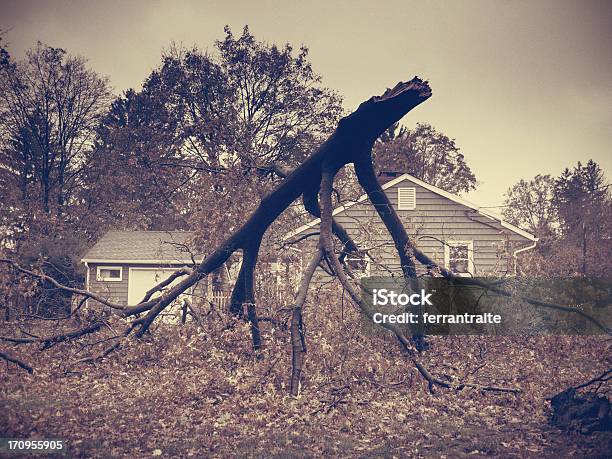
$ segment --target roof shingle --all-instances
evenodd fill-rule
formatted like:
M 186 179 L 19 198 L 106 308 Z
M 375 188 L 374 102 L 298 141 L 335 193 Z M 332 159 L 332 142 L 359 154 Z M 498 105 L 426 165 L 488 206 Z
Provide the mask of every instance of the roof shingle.
M 181 231 L 109 231 L 87 252 L 81 261 L 86 262 L 104 261 L 145 262 L 157 261 L 163 263 L 191 263 L 191 252 L 196 260 L 201 257 L 192 247 L 191 241 L 195 232 Z

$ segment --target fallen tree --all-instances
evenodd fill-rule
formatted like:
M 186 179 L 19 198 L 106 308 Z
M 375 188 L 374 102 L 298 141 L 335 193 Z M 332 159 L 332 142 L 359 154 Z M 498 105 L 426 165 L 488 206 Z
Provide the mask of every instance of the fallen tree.
M 29 365 L 21 360 L 15 357 L 3 352 L 0 352 L 0 358 L 4 360 L 8 363 L 13 363 L 15 364 L 26 371 L 31 374 L 33 373 L 33 368 Z
M 359 249 L 348 233 L 332 216 L 332 197 L 334 176 L 347 164 L 354 164 L 359 183 L 365 191 L 392 238 L 400 261 L 403 274 L 409 281 L 416 278 L 415 260 L 423 264 L 431 271 L 459 282 L 477 285 L 503 295 L 511 294 L 481 281 L 455 277 L 453 273 L 439 266 L 413 245 L 402 223 L 376 178 L 372 163 L 371 151 L 375 141 L 387 128 L 398 121 L 408 112 L 431 96 L 431 91 L 427 82 L 416 77 L 408 82 L 401 82 L 381 96 L 375 96 L 362 103 L 355 112 L 341 119 L 334 133 L 295 170 L 289 173 L 272 166 L 283 179 L 277 187 L 263 199 L 244 224 L 211 252 L 201 263 L 177 272 L 170 281 L 164 281 L 149 291 L 140 303 L 134 306 L 126 306 L 109 301 L 94 293 L 65 286 L 45 274 L 21 267 L 12 260 L 0 259 L 21 273 L 49 282 L 57 288 L 94 300 L 109 308 L 121 317 L 131 319 L 125 330 L 114 337 L 111 344 L 96 356 L 83 359 L 79 362 L 91 362 L 103 357 L 121 346 L 123 340 L 131 336 L 142 337 L 160 314 L 184 292 L 223 264 L 236 252 L 241 252 L 243 261 L 231 296 L 230 311 L 250 321 L 253 348 L 257 351 L 262 345 L 255 295 L 254 275 L 264 234 L 280 215 L 301 197 L 307 212 L 322 219 L 318 246 L 304 274 L 292 309 L 290 330 L 291 336 L 292 362 L 290 390 L 293 395 L 299 394 L 306 349 L 303 327 L 302 311 L 314 271 L 325 260 L 330 273 L 337 277 L 356 305 L 367 313 L 366 307 L 352 282 L 350 268 L 342 261 L 348 253 L 358 253 Z M 446 381 L 432 376 L 418 358 L 418 351 L 422 346 L 422 338 L 417 336 L 414 342 L 397 328 L 387 324 L 388 329 L 393 332 L 411 361 L 432 389 L 435 385 L 459 390 L 468 387 L 501 392 L 518 392 L 517 388 L 507 388 Z M 15 344 L 41 343 L 45 347 L 98 331 L 102 327 L 97 323 L 74 331 L 40 339 L 0 337 Z M 339 258 L 336 253 L 333 238 L 335 234 L 344 247 Z M 560 307 L 539 302 L 532 300 L 533 304 L 544 307 Z M 160 296 L 153 298 L 155 292 L 161 292 Z

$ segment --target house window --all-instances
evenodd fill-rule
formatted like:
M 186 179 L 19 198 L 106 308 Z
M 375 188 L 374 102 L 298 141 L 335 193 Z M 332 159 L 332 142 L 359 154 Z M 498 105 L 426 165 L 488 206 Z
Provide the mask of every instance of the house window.
M 407 188 L 398 188 L 398 210 L 415 210 L 416 206 L 416 188 L 412 187 Z
M 346 264 L 357 278 L 368 277 L 370 274 L 370 264 L 368 258 L 364 255 L 351 254 L 353 255 L 348 256 L 346 260 Z
M 473 248 L 473 241 L 446 241 L 445 246 L 445 267 L 454 273 L 460 276 L 470 276 L 474 275 Z
M 118 282 L 122 281 L 122 267 L 117 267 L 97 266 L 97 280 L 99 281 L 114 282 Z

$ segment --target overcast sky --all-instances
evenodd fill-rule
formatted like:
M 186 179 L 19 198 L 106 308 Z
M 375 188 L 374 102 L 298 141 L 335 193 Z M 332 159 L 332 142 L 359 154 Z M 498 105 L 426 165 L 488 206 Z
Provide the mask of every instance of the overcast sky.
M 332 1 L 122 1 L 0 0 L 0 29 L 11 29 L 5 38 L 13 55 L 19 57 L 38 40 L 86 57 L 95 70 L 109 77 L 116 92 L 138 86 L 151 70 L 159 64 L 161 52 L 172 41 L 211 50 L 215 39 L 223 38 L 223 26 L 229 24 L 237 35 L 246 23 L 257 38 L 279 44 L 307 45 L 314 68 L 323 77 L 325 84 L 342 94 L 347 110 L 400 81 L 417 75 L 430 81 L 434 96 L 402 120 L 408 126 L 425 121 L 456 140 L 479 181 L 478 190 L 466 197 L 483 206 L 501 205 L 504 191 L 520 179 L 542 173 L 559 174 L 562 169 L 592 158 L 602 166 L 609 178 L 612 170 L 612 2 L 608 1 Z

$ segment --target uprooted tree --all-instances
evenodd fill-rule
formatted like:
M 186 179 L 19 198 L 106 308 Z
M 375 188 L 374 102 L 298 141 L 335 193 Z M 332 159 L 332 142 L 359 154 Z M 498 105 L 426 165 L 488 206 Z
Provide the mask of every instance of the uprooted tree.
M 301 197 L 306 210 L 315 217 L 321 218 L 319 241 L 304 272 L 292 309 L 290 330 L 291 338 L 292 362 L 290 389 L 292 395 L 298 395 L 306 350 L 302 324 L 302 312 L 314 272 L 325 260 L 327 269 L 336 276 L 356 305 L 367 314 L 367 306 L 361 299 L 350 268 L 344 263 L 347 254 L 359 253 L 359 249 L 348 233 L 332 216 L 332 194 L 334 177 L 346 165 L 353 164 L 359 182 L 391 236 L 399 258 L 403 275 L 408 281 L 416 278 L 415 260 L 444 277 L 481 286 L 503 296 L 512 296 L 509 292 L 474 279 L 456 278 L 453 273 L 439 266 L 413 245 L 403 225 L 377 180 L 372 161 L 372 148 L 377 138 L 412 109 L 429 98 L 432 93 L 427 82 L 416 77 L 408 82 L 401 82 L 381 96 L 375 96 L 364 102 L 351 114 L 341 119 L 333 134 L 296 169 L 288 173 L 275 166 L 270 166 L 283 180 L 272 192 L 263 199 L 244 224 L 219 245 L 200 264 L 179 270 L 170 278 L 150 290 L 140 303 L 134 306 L 118 304 L 91 292 L 63 285 L 46 274 L 21 267 L 16 262 L 6 259 L 0 260 L 22 273 L 34 277 L 75 295 L 94 300 L 130 321 L 124 330 L 98 355 L 81 361 L 91 361 L 105 356 L 120 346 L 124 340 L 132 336 L 143 337 L 157 317 L 184 292 L 225 263 L 234 252 L 242 252 L 242 264 L 231 296 L 230 311 L 250 321 L 253 347 L 258 350 L 262 345 L 257 313 L 254 282 L 256 265 L 264 233 L 286 209 Z M 460 382 L 451 382 L 433 376 L 419 360 L 418 351 L 422 343 L 421 337 L 407 337 L 402 330 L 392 325 L 385 326 L 394 333 L 409 359 L 428 382 L 431 389 L 435 385 L 448 388 L 474 387 L 482 390 L 508 392 L 520 392 L 517 388 L 482 386 Z M 75 331 L 44 338 L 2 338 L 16 344 L 37 342 L 45 347 L 98 331 L 103 327 L 100 322 Z M 520 299 L 534 305 L 559 309 L 565 307 L 527 298 Z M 340 257 L 334 248 L 334 236 L 343 244 Z M 160 296 L 153 298 L 155 292 L 162 292 Z

